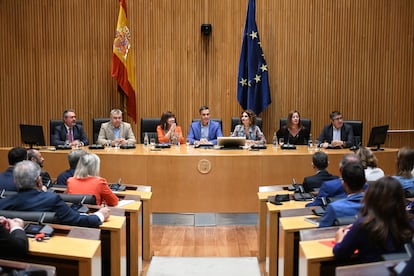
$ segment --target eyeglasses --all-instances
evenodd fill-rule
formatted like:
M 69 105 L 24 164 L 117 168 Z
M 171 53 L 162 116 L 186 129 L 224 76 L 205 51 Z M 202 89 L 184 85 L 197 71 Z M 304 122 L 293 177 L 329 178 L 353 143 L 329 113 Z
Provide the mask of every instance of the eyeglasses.
M 344 117 L 342 117 L 337 117 L 332 119 L 335 121 L 344 119 L 342 118 Z

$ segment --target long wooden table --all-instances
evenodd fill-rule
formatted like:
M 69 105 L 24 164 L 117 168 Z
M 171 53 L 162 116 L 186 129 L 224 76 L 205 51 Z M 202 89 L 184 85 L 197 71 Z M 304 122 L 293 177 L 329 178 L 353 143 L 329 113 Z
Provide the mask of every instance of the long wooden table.
M 139 143 L 136 148 L 127 150 L 119 149 L 87 150 L 98 154 L 101 159 L 101 175 L 114 184 L 120 177 L 123 183 L 131 183 L 139 185 L 151 185 L 153 194 L 152 201 L 152 211 L 156 213 L 204 212 L 235 213 L 258 212 L 258 208 L 256 194 L 260 186 L 291 183 L 294 176 L 300 183 L 305 176 L 314 174 L 311 164 L 311 155 L 315 152 L 304 146 L 298 146 L 296 150 L 287 150 L 275 149 L 269 144 L 267 149 L 258 151 L 238 150 L 197 149 L 183 145 L 178 148 L 174 147 L 157 151 L 152 151 Z M 50 174 L 54 178 L 68 167 L 67 155 L 69 151 L 53 151 L 45 149 L 40 151 L 45 159 L 44 167 Z M 388 174 L 395 174 L 396 149 L 385 149 L 385 151 L 375 153 L 379 161 L 379 166 Z M 330 165 L 329 169 L 333 174 L 338 173 L 338 164 L 344 153 L 350 153 L 348 149 L 340 150 L 325 150 L 329 156 Z M 9 148 L 1 148 L 0 153 L 0 168 L 7 168 L 7 155 Z

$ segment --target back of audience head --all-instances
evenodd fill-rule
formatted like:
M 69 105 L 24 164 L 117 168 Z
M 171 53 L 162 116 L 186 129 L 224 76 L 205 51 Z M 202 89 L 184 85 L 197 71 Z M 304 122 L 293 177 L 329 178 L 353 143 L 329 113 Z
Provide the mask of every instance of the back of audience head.
M 369 148 L 364 147 L 360 147 L 356 153 L 359 157 L 364 168 L 370 167 L 372 168 L 376 168 L 377 166 L 377 159 L 373 153 Z
M 92 176 L 99 176 L 100 170 L 100 159 L 96 154 L 90 153 L 88 153 L 82 156 L 81 156 L 76 167 L 75 174 L 74 172 L 74 177 L 83 178 L 83 177 Z
M 13 171 L 13 174 L 16 186 L 18 190 L 36 189 L 42 186 L 41 178 L 40 176 L 41 170 L 40 166 L 36 163 L 28 160 L 24 160 L 16 164 L 16 165 Z
M 361 163 L 357 162 L 349 162 L 351 163 L 346 163 L 342 168 L 341 174 L 343 180 L 346 184 L 350 191 L 351 192 L 356 192 L 361 191 L 366 181 L 365 176 L 365 171 Z
M 68 155 L 68 160 L 70 168 L 75 169 L 77 165 L 79 160 L 83 155 L 87 154 L 87 152 L 85 150 L 81 149 L 74 149 L 76 150 L 72 150 Z
M 319 170 L 325 170 L 328 166 L 328 155 L 325 153 L 321 151 L 317 151 L 319 152 L 315 152 L 312 157 L 312 162 L 315 168 L 316 168 Z
M 354 153 L 346 153 L 348 154 L 344 154 L 342 158 L 339 166 L 341 171 L 345 164 L 350 163 L 361 163 L 359 156 Z
M 414 164 L 414 149 L 413 149 L 409 147 L 403 147 L 398 151 L 397 158 L 397 171 L 398 169 L 397 175 L 402 177 L 405 178 L 411 178 L 412 176 L 412 172 Z
M 13 147 L 8 153 L 8 162 L 10 166 L 13 166 L 17 164 L 17 163 L 27 159 L 27 151 L 25 148 L 21 147 Z
M 408 214 L 405 208 L 405 200 L 404 191 L 399 181 L 391 176 L 385 176 L 376 181 L 371 185 L 368 188 L 365 193 L 363 202 L 364 204 L 361 210 L 361 216 L 364 217 L 363 225 L 370 227 L 372 231 L 369 237 L 375 240 L 380 240 L 384 241 L 383 247 L 387 239 L 387 235 L 391 232 L 393 238 L 399 246 L 411 239 L 413 230 L 408 221 Z

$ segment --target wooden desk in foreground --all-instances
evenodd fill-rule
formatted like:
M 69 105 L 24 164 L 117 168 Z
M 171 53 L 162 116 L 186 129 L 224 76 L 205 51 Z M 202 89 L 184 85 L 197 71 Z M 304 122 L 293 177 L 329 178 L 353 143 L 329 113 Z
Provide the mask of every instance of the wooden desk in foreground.
M 268 236 L 269 256 L 268 254 L 269 260 L 269 275 L 276 275 L 278 271 L 278 262 L 279 254 L 278 256 L 279 244 L 279 225 L 280 211 L 283 210 L 294 209 L 299 208 L 303 208 L 309 202 L 301 201 L 294 201 L 292 200 L 288 202 L 285 202 L 281 205 L 275 205 L 271 203 L 267 202 L 267 207 L 269 214 L 269 225 Z
M 136 149 L 125 150 L 119 149 L 90 150 L 85 147 L 87 151 L 97 153 L 101 160 L 101 176 L 106 178 L 110 183 L 115 183 L 121 177 L 123 183 L 133 183 L 139 185 L 151 185 L 153 194 L 152 200 L 152 212 L 157 213 L 207 212 L 226 213 L 257 213 L 258 209 L 256 193 L 261 185 L 280 185 L 291 183 L 294 176 L 300 183 L 305 176 L 314 174 L 311 164 L 311 157 L 314 151 L 307 150 L 307 146 L 298 146 L 296 150 L 287 150 L 275 149 L 270 145 L 264 150 L 255 151 L 241 150 L 224 150 L 187 148 L 184 144 L 179 148 L 174 147 L 157 151 L 152 151 L 139 144 Z M 51 151 L 46 149 L 41 151 L 44 158 L 44 169 L 48 171 L 53 179 L 68 167 L 67 157 L 68 151 Z M 381 168 L 388 174 L 394 174 L 397 149 L 387 149 L 375 153 Z M 338 173 L 338 164 L 344 153 L 349 153 L 348 148 L 339 150 L 325 150 L 329 156 L 330 165 L 328 169 L 333 173 Z M 7 154 L 10 148 L 1 148 L 0 153 L 0 168 L 7 168 Z
M 77 275 L 82 276 L 101 275 L 101 242 L 97 240 L 90 240 L 74 238 L 62 236 L 54 236 L 42 242 L 38 242 L 34 239 L 29 239 L 29 256 L 22 258 L 12 258 L 13 260 L 28 261 L 35 263 L 55 266 L 57 270 L 57 275 Z
M 322 240 L 300 241 L 299 246 L 300 246 L 299 269 L 299 275 L 317 276 L 320 275 L 321 267 L 321 263 L 325 261 L 329 261 L 334 260 L 334 256 L 332 251 L 334 239 L 326 239 Z

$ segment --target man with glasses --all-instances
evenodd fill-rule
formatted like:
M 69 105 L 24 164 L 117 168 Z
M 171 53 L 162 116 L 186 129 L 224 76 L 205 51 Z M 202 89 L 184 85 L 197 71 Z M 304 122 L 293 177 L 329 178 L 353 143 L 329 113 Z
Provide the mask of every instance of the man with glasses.
M 202 144 L 217 144 L 217 137 L 223 137 L 221 128 L 220 123 L 216 122 L 217 121 L 210 120 L 210 112 L 208 106 L 202 106 L 199 110 L 200 117 L 200 121 L 193 122 L 190 127 L 188 134 L 188 138 L 191 144 L 197 145 Z
M 354 138 L 353 129 L 351 125 L 344 124 L 342 115 L 339 111 L 335 111 L 330 114 L 331 124 L 324 127 L 322 132 L 319 137 L 320 147 L 327 148 L 348 148 L 354 145 Z

